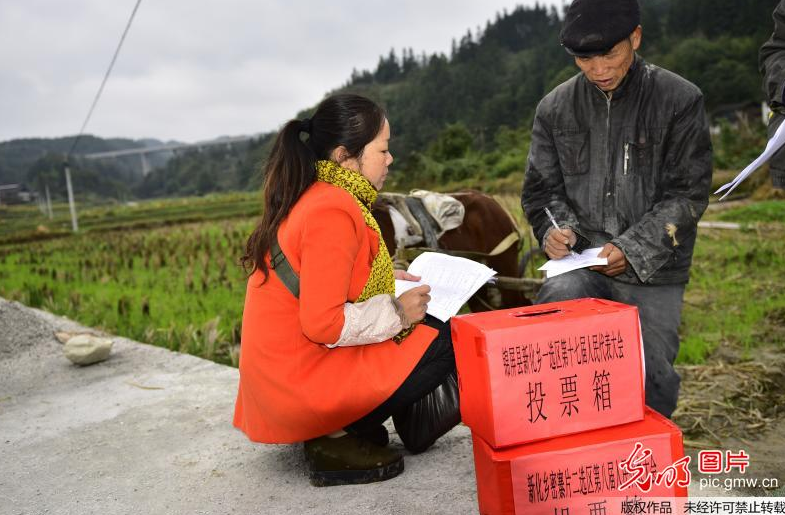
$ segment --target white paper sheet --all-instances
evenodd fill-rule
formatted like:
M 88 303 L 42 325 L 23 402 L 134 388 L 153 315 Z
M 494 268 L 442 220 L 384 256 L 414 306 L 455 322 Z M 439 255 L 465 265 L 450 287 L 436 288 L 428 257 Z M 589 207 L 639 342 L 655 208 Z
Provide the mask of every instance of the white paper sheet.
M 603 248 L 601 247 L 585 249 L 581 254 L 571 254 L 561 259 L 555 260 L 550 260 L 538 269 L 546 271 L 546 277 L 550 278 L 573 270 L 594 266 L 607 265 L 607 258 L 598 258 L 597 256 Z
M 751 163 L 743 170 L 730 182 L 724 185 L 717 190 L 715 194 L 725 191 L 725 194 L 719 199 L 722 200 L 730 194 L 733 190 L 762 165 L 769 160 L 771 156 L 785 144 L 785 123 L 782 123 L 768 142 L 766 147 L 762 154 Z
M 421 282 L 416 282 L 396 280 L 396 297 L 410 289 L 423 284 L 429 284 L 431 300 L 428 304 L 427 313 L 444 322 L 456 314 L 467 300 L 497 272 L 480 263 L 468 259 L 431 252 L 425 252 L 417 257 L 408 268 L 408 272 L 421 277 Z

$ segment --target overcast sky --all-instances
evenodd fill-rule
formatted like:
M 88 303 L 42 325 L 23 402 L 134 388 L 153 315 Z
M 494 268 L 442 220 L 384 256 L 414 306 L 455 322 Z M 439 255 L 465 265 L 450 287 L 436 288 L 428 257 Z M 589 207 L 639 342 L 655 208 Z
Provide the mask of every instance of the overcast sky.
M 176 139 L 191 142 L 226 135 L 252 134 L 276 129 L 299 110 L 315 104 L 328 92 L 346 83 L 353 69 L 374 69 L 381 54 L 387 54 L 391 48 L 411 47 L 418 53 L 449 52 L 451 40 L 479 27 L 505 8 L 511 10 L 518 4 L 534 5 L 534 0 L 342 0 L 331 2 L 288 0 L 143 0 L 125 43 L 86 132 L 104 137 Z M 0 141 L 24 137 L 57 137 L 77 133 L 92 102 L 136 0 L 0 0 Z M 540 4 L 562 5 L 562 0 L 541 0 Z

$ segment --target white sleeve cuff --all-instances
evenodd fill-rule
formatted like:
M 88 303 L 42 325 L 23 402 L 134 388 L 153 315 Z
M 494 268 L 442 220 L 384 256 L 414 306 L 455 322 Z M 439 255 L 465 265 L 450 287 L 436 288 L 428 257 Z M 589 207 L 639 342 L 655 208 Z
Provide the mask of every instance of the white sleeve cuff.
M 403 328 L 401 317 L 396 310 L 394 297 L 390 295 L 381 294 L 359 303 L 345 303 L 344 308 L 345 321 L 337 343 L 325 345 L 330 348 L 341 346 L 354 346 L 382 342 L 398 334 Z

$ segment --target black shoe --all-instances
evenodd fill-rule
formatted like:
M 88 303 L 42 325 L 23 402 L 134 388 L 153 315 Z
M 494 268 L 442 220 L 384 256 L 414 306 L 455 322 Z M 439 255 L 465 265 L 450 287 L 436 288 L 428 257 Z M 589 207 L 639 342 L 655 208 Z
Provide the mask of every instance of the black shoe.
M 381 447 L 386 447 L 389 443 L 389 433 L 386 427 L 382 423 L 380 425 L 360 431 L 349 429 L 347 431 L 362 439 Z
M 351 434 L 347 434 L 338 438 L 321 437 L 304 442 L 304 450 L 310 471 L 310 483 L 315 486 L 331 486 L 349 484 L 363 484 L 387 480 L 397 476 L 404 470 L 403 456 L 394 450 L 379 446 Z

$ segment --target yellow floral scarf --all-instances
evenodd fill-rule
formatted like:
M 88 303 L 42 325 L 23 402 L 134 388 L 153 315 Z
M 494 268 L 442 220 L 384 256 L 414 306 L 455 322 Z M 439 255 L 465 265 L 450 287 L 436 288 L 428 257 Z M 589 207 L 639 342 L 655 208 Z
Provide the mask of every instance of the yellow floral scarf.
M 316 162 L 317 179 L 341 188 L 350 193 L 361 210 L 365 223 L 379 235 L 379 246 L 378 251 L 373 261 L 369 277 L 361 293 L 356 302 L 362 302 L 376 295 L 383 294 L 395 295 L 395 285 L 393 264 L 378 224 L 371 212 L 371 207 L 378 195 L 377 191 L 364 176 L 358 172 L 344 168 L 332 161 L 322 160 Z M 402 331 L 392 339 L 399 343 L 412 332 L 412 327 Z

